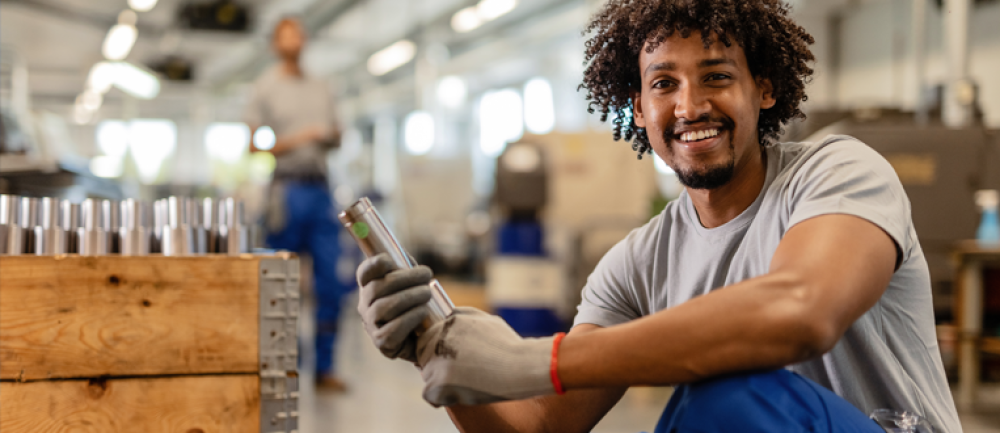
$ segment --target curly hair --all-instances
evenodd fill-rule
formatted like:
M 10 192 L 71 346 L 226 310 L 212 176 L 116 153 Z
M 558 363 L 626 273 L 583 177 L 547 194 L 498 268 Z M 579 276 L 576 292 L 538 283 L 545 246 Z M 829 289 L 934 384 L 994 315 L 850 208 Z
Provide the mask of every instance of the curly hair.
M 760 113 L 757 128 L 761 146 L 775 139 L 782 133 L 782 125 L 795 118 L 806 118 L 798 106 L 808 98 L 804 91 L 805 84 L 810 80 L 813 70 L 807 63 L 815 60 L 807 45 L 814 43 L 813 37 L 788 17 L 789 7 L 780 0 L 610 0 L 584 30 L 584 34 L 594 34 L 585 44 L 585 70 L 583 83 L 578 87 L 587 91 L 588 113 L 600 112 L 603 123 L 613 111 L 613 139 L 630 141 L 639 158 L 652 151 L 645 130 L 636 126 L 633 119 L 634 102 L 628 92 L 641 89 L 639 55 L 643 46 L 649 54 L 676 31 L 685 39 L 694 31 L 700 31 L 705 49 L 710 48 L 714 35 L 729 48 L 734 41 L 744 50 L 750 71 L 754 77 L 770 79 L 777 104 Z

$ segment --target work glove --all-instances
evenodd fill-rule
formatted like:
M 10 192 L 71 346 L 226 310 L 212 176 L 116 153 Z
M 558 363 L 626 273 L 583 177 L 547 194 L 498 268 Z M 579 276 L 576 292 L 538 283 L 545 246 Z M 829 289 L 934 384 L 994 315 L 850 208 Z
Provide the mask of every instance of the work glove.
M 526 398 L 555 392 L 550 373 L 553 338 L 522 338 L 501 318 L 471 307 L 459 307 L 445 320 L 435 324 L 419 337 L 417 351 L 424 384 L 423 398 L 434 406 L 473 405 Z
M 401 358 L 415 363 L 417 359 L 416 352 L 416 338 L 413 332 L 430 313 L 427 303 L 433 295 L 428 284 L 434 276 L 431 270 L 424 266 L 418 266 L 411 269 L 398 269 L 387 254 L 379 254 L 363 261 L 357 269 L 357 278 L 360 289 L 358 310 L 364 323 L 366 331 L 377 348 L 388 358 Z

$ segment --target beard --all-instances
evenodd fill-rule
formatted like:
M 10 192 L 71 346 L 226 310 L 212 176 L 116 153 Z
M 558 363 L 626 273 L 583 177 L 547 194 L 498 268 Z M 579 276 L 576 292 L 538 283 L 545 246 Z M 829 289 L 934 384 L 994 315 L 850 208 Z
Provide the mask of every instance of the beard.
M 723 186 L 729 183 L 733 177 L 735 169 L 735 153 L 733 147 L 730 145 L 728 161 L 721 163 L 698 168 L 690 167 L 679 167 L 675 171 L 681 184 L 689 188 L 696 189 L 715 189 Z
M 725 162 L 699 167 L 683 167 L 675 162 L 674 170 L 681 184 L 691 189 L 716 189 L 729 183 L 734 176 L 735 166 L 735 151 L 731 134 L 728 149 L 728 158 Z M 663 139 L 667 146 L 667 150 L 673 160 L 673 125 L 665 131 Z M 731 132 L 734 130 L 732 121 L 726 118 L 716 120 L 723 125 L 723 130 Z

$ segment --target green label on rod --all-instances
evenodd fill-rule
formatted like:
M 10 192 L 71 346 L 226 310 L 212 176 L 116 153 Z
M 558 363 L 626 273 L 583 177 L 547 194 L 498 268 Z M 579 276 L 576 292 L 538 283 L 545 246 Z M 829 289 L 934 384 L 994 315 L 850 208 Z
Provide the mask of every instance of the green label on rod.
M 370 231 L 369 227 L 366 223 L 362 222 L 355 222 L 351 228 L 354 234 L 360 239 L 365 239 L 369 235 Z

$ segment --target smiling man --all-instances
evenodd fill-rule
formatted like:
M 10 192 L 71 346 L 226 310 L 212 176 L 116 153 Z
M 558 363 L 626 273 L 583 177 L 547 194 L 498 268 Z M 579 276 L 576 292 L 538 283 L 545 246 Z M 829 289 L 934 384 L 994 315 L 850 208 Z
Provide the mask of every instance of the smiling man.
M 357 270 L 362 291 L 358 308 L 375 343 L 386 355 L 416 362 L 426 383 L 424 397 L 434 405 L 446 405 L 460 430 L 502 432 L 588 432 L 632 385 L 678 385 L 656 432 L 787 431 L 883 431 L 865 415 L 878 408 L 922 414 L 938 431 L 961 432 L 942 366 L 934 329 L 928 269 L 911 221 L 909 202 L 891 166 L 873 150 L 849 136 L 831 136 L 818 143 L 776 143 L 782 125 L 799 116 L 810 68 L 812 38 L 788 17 L 788 7 L 775 0 L 611 0 L 590 24 L 584 84 L 594 112 L 615 113 L 614 138 L 631 140 L 640 157 L 652 151 L 676 171 L 686 190 L 657 216 L 610 249 L 587 281 L 572 332 L 542 339 L 521 339 L 500 318 L 472 309 L 461 309 L 417 338 L 410 334 L 427 314 L 429 269 L 395 270 L 385 256 L 369 259 Z

